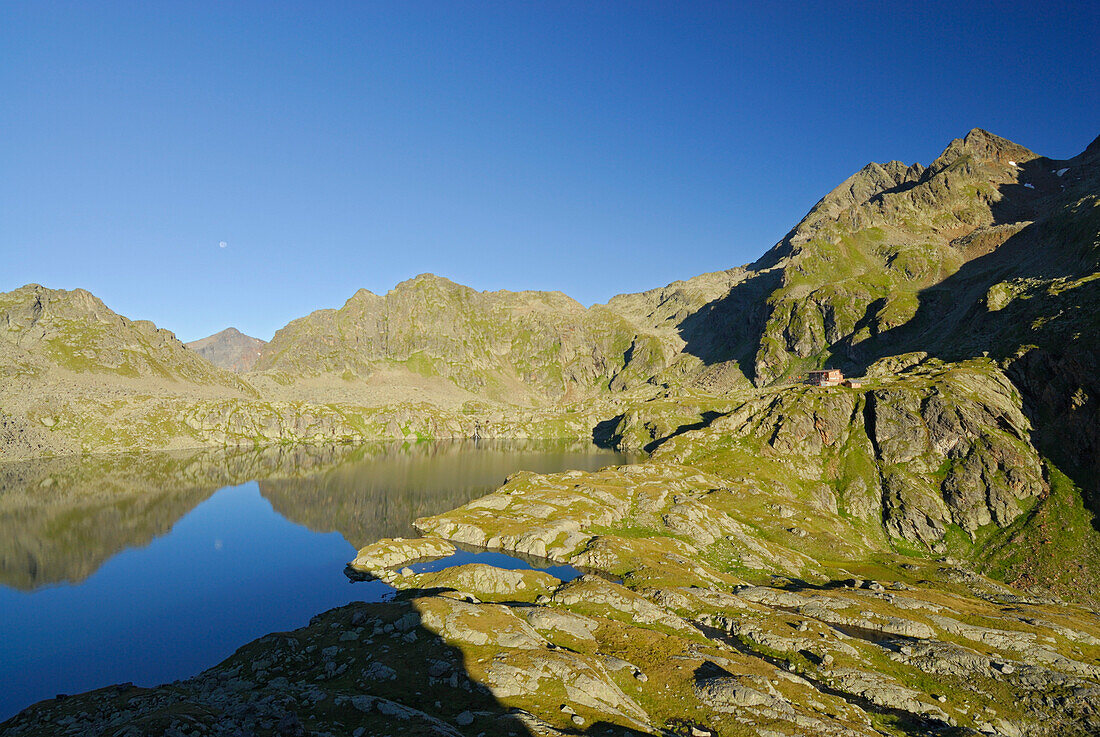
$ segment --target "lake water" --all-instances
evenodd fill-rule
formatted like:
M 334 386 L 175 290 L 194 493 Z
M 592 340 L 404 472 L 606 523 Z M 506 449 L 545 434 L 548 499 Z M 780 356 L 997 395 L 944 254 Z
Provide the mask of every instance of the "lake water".
M 443 512 L 493 490 L 515 471 L 591 470 L 627 460 L 620 455 L 580 444 L 482 441 L 401 445 L 166 453 L 0 464 L 0 721 L 41 699 L 122 682 L 150 685 L 187 677 L 221 661 L 241 645 L 267 633 L 304 626 L 313 614 L 354 601 L 378 601 L 392 591 L 379 581 L 351 582 L 342 571 L 358 548 L 382 537 L 415 536 L 411 523 L 416 517 Z M 509 568 L 528 565 L 497 553 L 462 553 L 446 564 L 481 560 Z

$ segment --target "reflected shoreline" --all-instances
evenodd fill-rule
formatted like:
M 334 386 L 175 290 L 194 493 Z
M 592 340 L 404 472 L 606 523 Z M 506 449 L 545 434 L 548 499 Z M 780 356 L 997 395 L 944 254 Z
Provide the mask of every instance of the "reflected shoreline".
M 302 627 L 311 617 L 352 601 L 380 601 L 394 591 L 380 582 L 352 585 L 341 571 L 357 548 L 384 537 L 414 536 L 413 519 L 454 509 L 497 488 L 511 475 L 522 470 L 544 473 L 597 468 L 627 461 L 625 456 L 577 442 L 485 440 L 259 448 L 68 457 L 0 464 L 0 644 L 0 720 L 51 694 L 81 692 L 124 681 L 151 685 L 188 677 L 221 661 L 239 647 L 267 633 Z
M 262 495 L 279 514 L 318 533 L 339 532 L 355 549 L 382 537 L 419 536 L 410 525 L 414 518 L 450 510 L 503 484 L 508 475 L 522 468 L 543 472 L 627 462 L 627 457 L 576 440 L 479 440 L 278 446 L 73 456 L 0 463 L 0 585 L 29 592 L 57 584 L 82 582 L 119 551 L 144 546 L 170 531 L 175 523 L 221 488 L 257 480 Z

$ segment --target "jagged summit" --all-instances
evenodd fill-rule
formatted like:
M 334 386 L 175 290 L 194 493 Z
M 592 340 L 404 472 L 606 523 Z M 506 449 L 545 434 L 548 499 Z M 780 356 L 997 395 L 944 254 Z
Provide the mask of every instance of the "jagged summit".
M 942 217 L 945 210 L 958 214 L 959 197 L 993 196 L 990 185 L 1002 184 L 1017 176 L 1021 165 L 1039 157 L 1026 148 L 976 127 L 963 138 L 954 139 L 927 168 L 919 163 L 908 165 L 896 160 L 882 164 L 870 162 L 823 197 L 785 238 L 757 263 L 761 265 L 774 263 L 776 259 L 791 255 L 794 249 L 836 223 L 849 230 L 872 225 L 908 225 L 910 220 L 921 219 L 932 225 L 951 224 Z
M 932 174 L 938 173 L 957 163 L 961 158 L 970 157 L 980 163 L 985 163 L 1012 166 L 1022 164 L 1039 156 L 1023 146 L 979 128 L 974 128 L 963 138 L 953 140 L 944 151 L 929 167 Z
M 398 283 L 394 288 L 395 291 L 407 288 L 432 285 L 448 287 L 455 287 L 468 288 L 448 278 L 428 272 L 422 272 L 422 273 Z
M 835 219 L 848 208 L 867 202 L 876 196 L 904 185 L 920 181 L 926 169 L 918 163 L 908 166 L 897 160 L 882 164 L 870 162 L 835 188 L 817 203 L 796 227 L 795 232 L 799 231 L 803 225 L 816 222 L 822 219 Z
M 49 288 L 32 282 L 6 295 L 14 302 L 24 302 L 37 320 L 46 309 L 63 313 L 83 312 L 93 314 L 97 319 L 101 316 L 115 315 L 100 299 L 87 290 L 80 288 L 69 290 Z
M 116 326 L 121 329 L 137 328 L 145 333 L 154 334 L 169 342 L 178 342 L 171 331 L 159 328 L 149 321 L 143 320 L 132 321 L 117 314 L 90 292 L 81 288 L 70 290 L 48 288 L 38 284 L 28 284 L 6 294 L 0 294 L 0 314 L 7 329 L 0 337 L 10 343 L 27 347 L 55 340 L 54 330 L 60 325 L 75 321 L 88 322 L 109 337 L 111 331 L 107 326 Z
M 469 392 L 494 399 L 530 403 L 564 395 L 574 385 L 582 385 L 588 393 L 595 384 L 612 381 L 634 336 L 623 319 L 609 314 L 590 314 L 582 305 L 560 292 L 482 292 L 430 273 L 401 282 L 382 296 L 361 289 L 338 310 L 319 310 L 278 330 L 255 368 L 296 377 L 319 377 L 337 375 L 354 384 L 383 374 L 398 382 L 450 386 L 451 391 Z
M 1084 153 L 1089 155 L 1094 156 L 1100 155 L 1100 135 L 1098 135 L 1085 149 Z
M 189 342 L 185 346 L 220 368 L 237 372 L 250 371 L 267 342 L 244 334 L 234 327 L 230 327 L 218 333 L 196 341 Z

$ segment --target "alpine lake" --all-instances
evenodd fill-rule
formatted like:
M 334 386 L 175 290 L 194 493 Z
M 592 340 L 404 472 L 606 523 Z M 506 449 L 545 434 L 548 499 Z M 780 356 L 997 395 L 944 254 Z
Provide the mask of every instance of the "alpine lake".
M 494 490 L 516 471 L 594 470 L 632 460 L 624 455 L 578 442 L 481 440 L 383 444 L 360 446 L 279 447 L 122 455 L 96 455 L 0 464 L 0 722 L 39 700 L 125 682 L 148 686 L 188 677 L 218 663 L 245 643 L 268 633 L 302 627 L 317 613 L 355 601 L 382 601 L 394 592 L 383 581 L 358 581 L 344 570 L 359 548 L 382 538 L 418 536 L 411 523 L 418 517 L 444 512 Z M 478 561 L 505 568 L 529 568 L 532 563 L 489 551 L 460 551 L 450 558 L 419 565 L 418 570 Z M 571 568 L 546 565 L 548 571 L 564 580 L 577 574 Z

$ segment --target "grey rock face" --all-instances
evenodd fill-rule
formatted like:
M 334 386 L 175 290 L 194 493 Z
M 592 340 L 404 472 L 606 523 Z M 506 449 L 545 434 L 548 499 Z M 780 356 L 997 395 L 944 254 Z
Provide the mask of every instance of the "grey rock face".
M 883 674 L 863 670 L 835 668 L 830 674 L 832 683 L 846 692 L 860 696 L 878 705 L 888 708 L 898 709 L 913 714 L 920 714 L 945 724 L 949 723 L 950 717 L 936 704 L 926 703 L 919 692 L 905 687 Z
M 719 710 L 731 710 L 735 707 L 770 706 L 786 702 L 766 678 L 746 676 L 720 676 L 696 681 L 695 688 L 696 696 L 705 703 Z
M 595 640 L 593 634 L 598 626 L 597 622 L 587 617 L 564 610 L 542 606 L 529 608 L 525 613 L 525 617 L 528 623 L 537 630 L 564 633 L 582 640 Z
M 184 344 L 189 348 L 219 368 L 237 372 L 251 371 L 267 342 L 241 333 L 235 328 L 230 327 L 216 334 Z
M 495 695 L 502 697 L 537 693 L 542 682 L 547 680 L 560 684 L 564 689 L 567 700 L 597 711 L 635 720 L 640 726 L 649 721 L 645 711 L 619 688 L 598 660 L 576 653 L 560 650 L 509 654 L 494 660 L 487 672 L 487 679 Z

